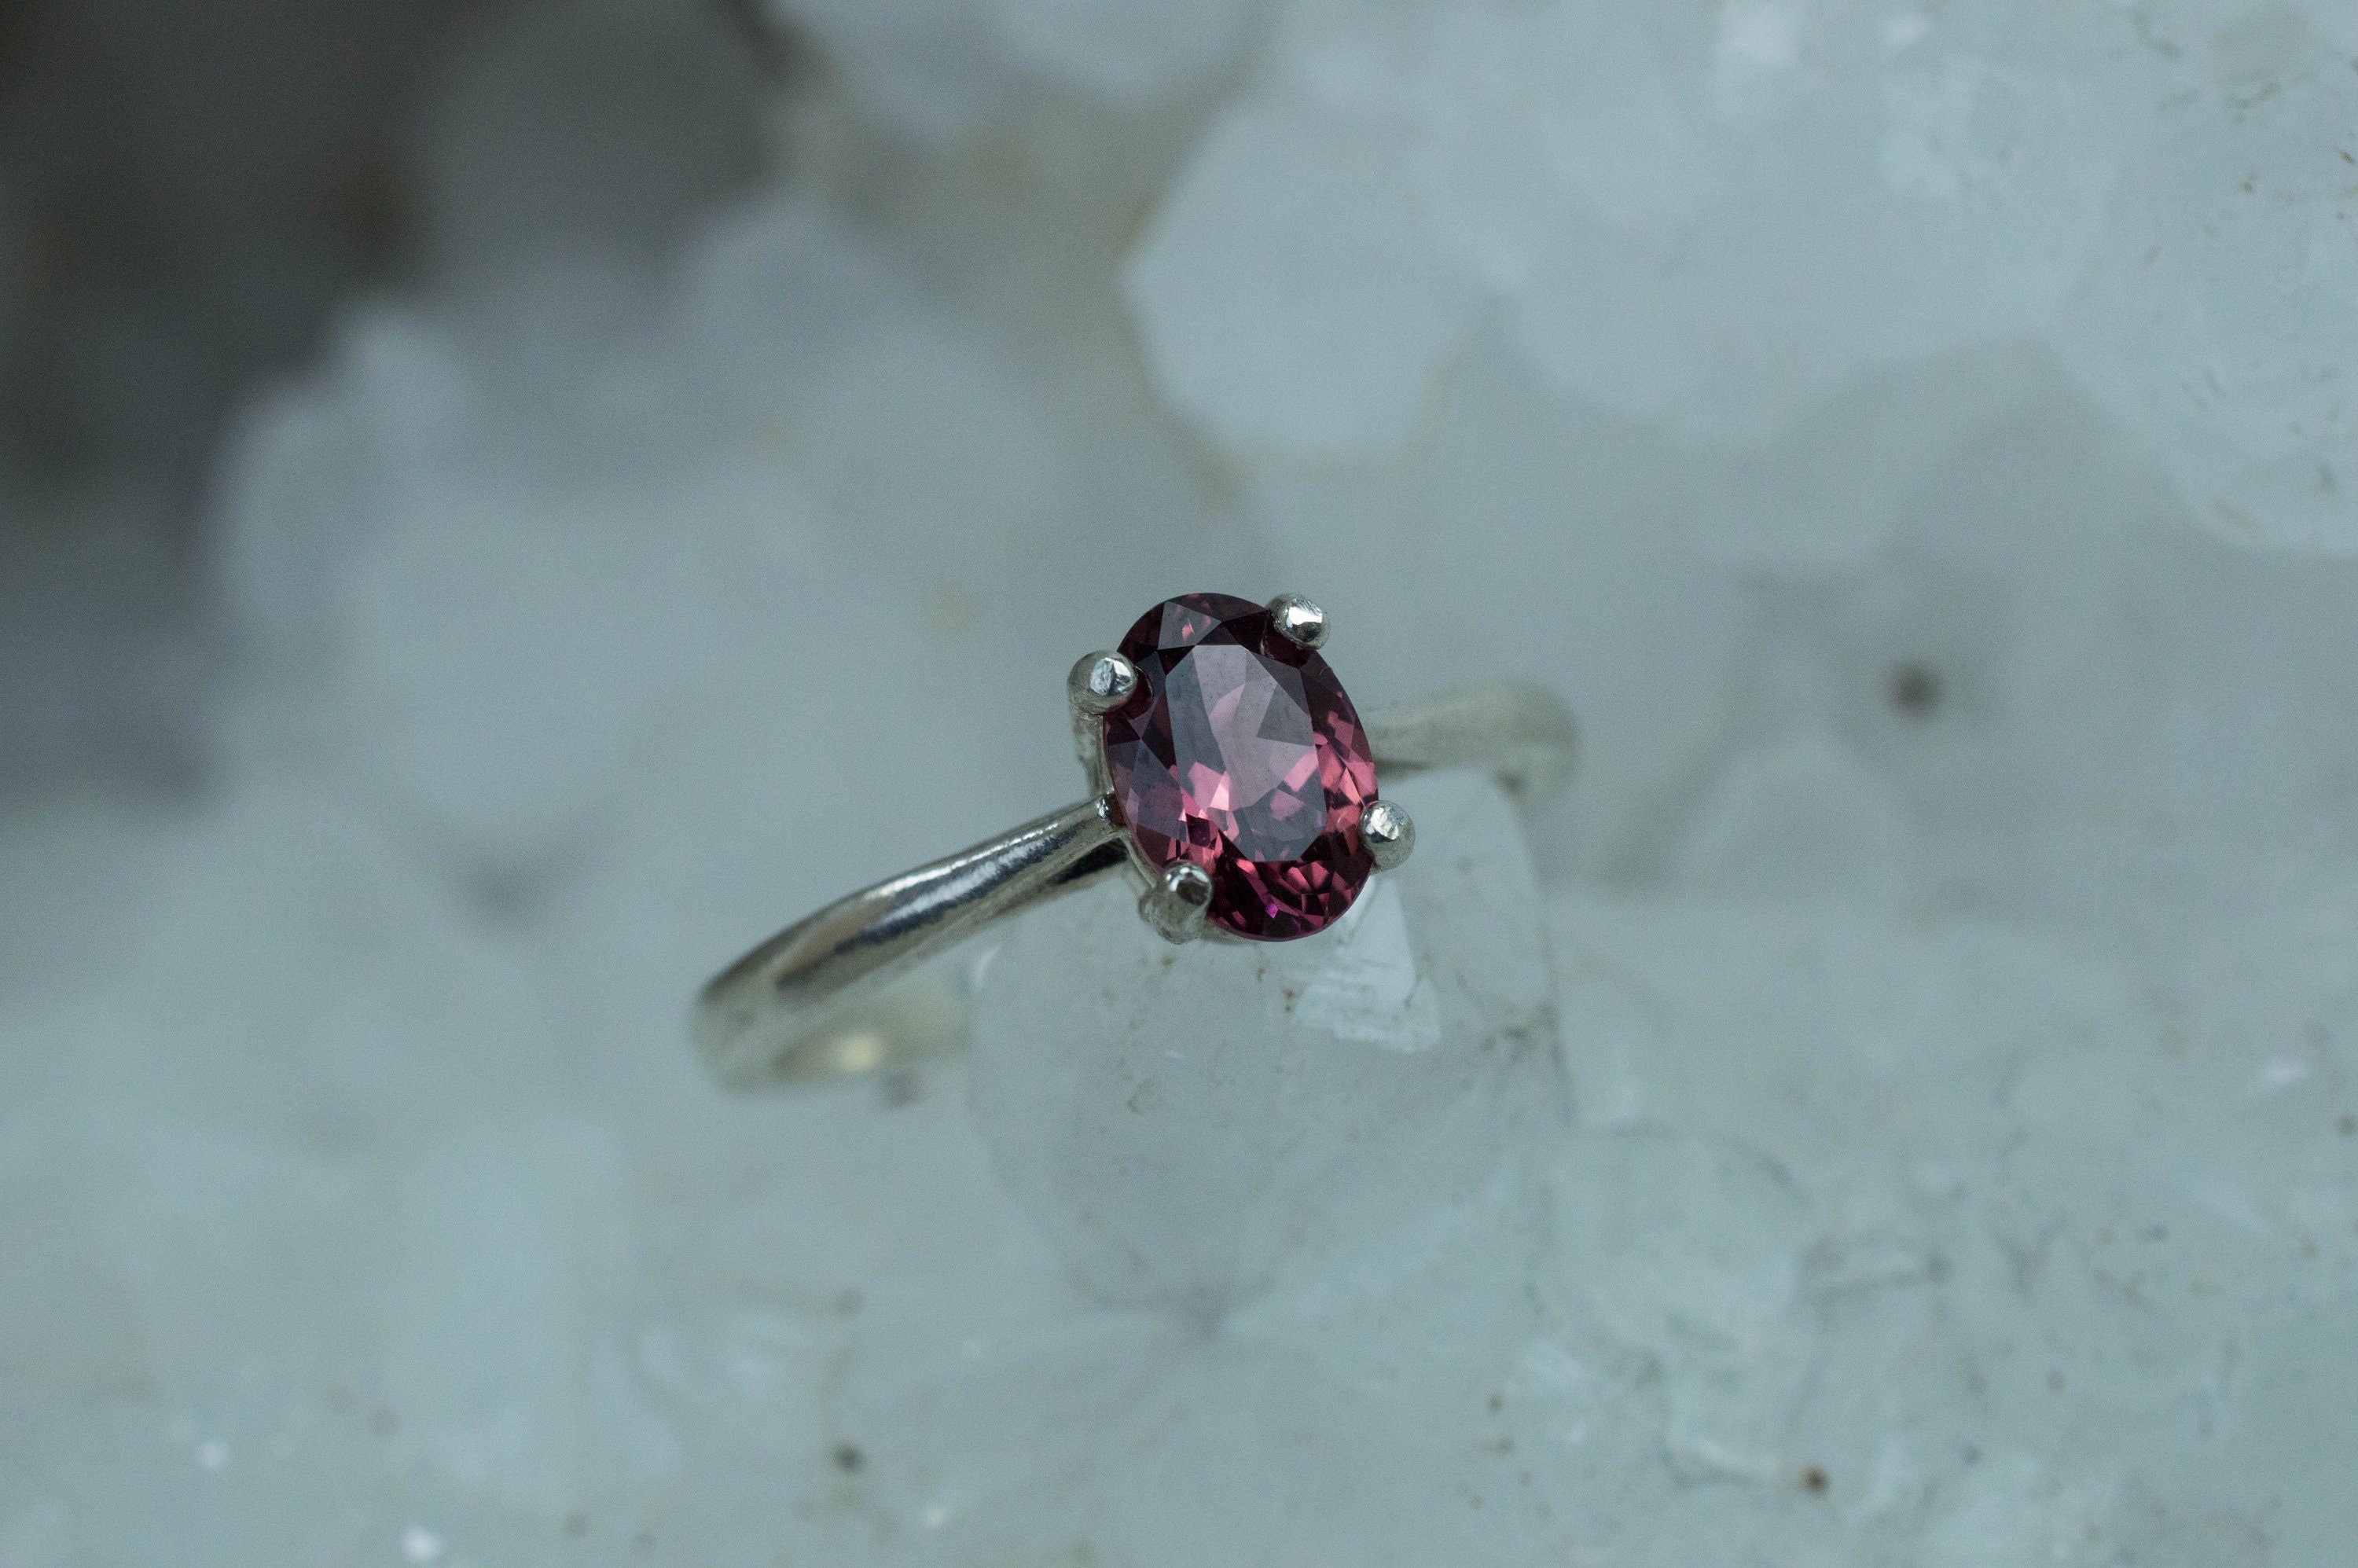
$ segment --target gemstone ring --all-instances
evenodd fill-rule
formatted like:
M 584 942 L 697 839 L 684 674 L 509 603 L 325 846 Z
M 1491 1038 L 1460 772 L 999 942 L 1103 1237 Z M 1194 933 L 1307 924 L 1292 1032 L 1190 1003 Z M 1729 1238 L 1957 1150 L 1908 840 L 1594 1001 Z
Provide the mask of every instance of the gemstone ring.
M 698 1000 L 692 1030 L 709 1067 L 725 1086 L 745 1087 L 890 1067 L 954 1044 L 963 1024 L 939 992 L 900 984 L 914 968 L 1001 918 L 1125 870 L 1138 881 L 1141 918 L 1167 940 L 1289 941 L 1325 931 L 1353 905 L 1373 875 L 1405 861 L 1415 839 L 1408 814 L 1379 795 L 1379 781 L 1447 766 L 1488 765 L 1510 792 L 1528 799 L 1551 791 L 1570 771 L 1573 717 L 1555 695 L 1522 682 L 1438 692 L 1363 721 L 1323 655 L 1328 620 L 1309 600 L 1284 594 L 1265 603 L 1199 592 L 1168 600 L 1141 615 L 1116 649 L 1083 656 L 1067 679 L 1076 752 L 1091 781 L 1088 798 L 968 849 L 842 899 L 784 931 L 711 979 Z

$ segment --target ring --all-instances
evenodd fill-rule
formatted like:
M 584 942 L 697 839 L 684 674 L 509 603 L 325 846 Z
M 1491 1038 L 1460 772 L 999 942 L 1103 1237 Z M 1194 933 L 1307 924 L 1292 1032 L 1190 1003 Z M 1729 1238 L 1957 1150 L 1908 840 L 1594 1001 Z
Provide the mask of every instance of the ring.
M 1083 656 L 1067 677 L 1076 751 L 1091 784 L 1089 797 L 967 849 L 846 897 L 779 933 L 715 977 L 698 997 L 691 1031 L 708 1068 L 726 1087 L 743 1088 L 888 1068 L 954 1046 L 964 1027 L 957 998 L 899 983 L 914 968 L 1002 918 L 1126 870 L 1136 879 L 1144 922 L 1168 940 L 1284 941 L 1310 937 L 1340 919 L 1375 875 L 1403 863 L 1415 843 L 1412 822 L 1377 785 L 1439 767 L 1487 765 L 1509 793 L 1528 801 L 1548 794 L 1568 774 L 1575 739 L 1572 714 L 1552 692 L 1512 681 L 1434 693 L 1363 721 L 1321 653 L 1330 627 L 1318 606 L 1290 593 L 1263 603 L 1204 592 L 1167 600 L 1141 615 L 1116 649 Z

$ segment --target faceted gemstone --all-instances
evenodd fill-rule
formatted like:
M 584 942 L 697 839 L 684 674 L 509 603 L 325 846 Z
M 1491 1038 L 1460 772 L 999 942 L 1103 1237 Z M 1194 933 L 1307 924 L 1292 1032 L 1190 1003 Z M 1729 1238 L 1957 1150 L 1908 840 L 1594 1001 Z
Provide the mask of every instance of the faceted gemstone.
M 1137 693 L 1104 720 L 1104 746 L 1116 814 L 1148 863 L 1161 870 L 1184 860 L 1202 867 L 1213 879 L 1208 921 L 1248 939 L 1287 940 L 1322 931 L 1351 906 L 1374 869 L 1359 831 L 1363 812 L 1378 797 L 1372 750 L 1354 708 L 1322 655 L 1279 634 L 1264 607 L 1224 594 L 1191 594 L 1167 600 L 1140 618 L 1119 646 L 1141 676 Z

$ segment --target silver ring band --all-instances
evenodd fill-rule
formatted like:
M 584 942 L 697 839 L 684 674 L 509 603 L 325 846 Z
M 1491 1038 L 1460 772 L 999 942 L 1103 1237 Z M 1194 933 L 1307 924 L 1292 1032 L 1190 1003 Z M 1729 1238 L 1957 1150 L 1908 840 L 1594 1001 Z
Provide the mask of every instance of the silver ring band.
M 954 1047 L 963 1036 L 963 1003 L 948 990 L 895 986 L 914 968 L 1009 915 L 1122 871 L 1133 860 L 1103 792 L 962 851 L 838 900 L 759 946 L 707 983 L 696 1004 L 691 1031 L 708 1069 L 724 1087 L 741 1090 L 891 1067 Z M 1379 775 L 1390 782 L 1441 767 L 1487 766 L 1509 792 L 1527 801 L 1545 796 L 1568 776 L 1574 746 L 1574 719 L 1561 699 L 1542 687 L 1509 681 L 1439 692 L 1368 718 L 1364 725 Z

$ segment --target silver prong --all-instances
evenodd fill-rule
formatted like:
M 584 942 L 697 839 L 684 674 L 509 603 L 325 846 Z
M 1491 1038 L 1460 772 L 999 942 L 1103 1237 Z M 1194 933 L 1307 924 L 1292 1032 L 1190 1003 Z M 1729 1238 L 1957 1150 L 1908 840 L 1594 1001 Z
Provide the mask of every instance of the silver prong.
M 1305 648 L 1316 649 L 1325 642 L 1329 630 L 1326 615 L 1318 606 L 1302 596 L 1288 593 L 1280 595 L 1269 601 L 1267 608 L 1280 634 Z
M 1368 806 L 1361 818 L 1361 834 L 1374 865 L 1380 870 L 1390 870 L 1402 864 L 1412 853 L 1415 839 L 1415 828 L 1408 814 L 1392 802 L 1379 800 Z
M 1138 690 L 1139 673 L 1130 660 L 1118 652 L 1103 651 L 1087 654 L 1076 663 L 1068 676 L 1067 695 L 1073 708 L 1089 715 L 1102 715 L 1122 706 Z
M 1142 920 L 1167 940 L 1178 945 L 1193 941 L 1204 935 L 1206 912 L 1213 890 L 1209 874 L 1193 862 L 1183 861 L 1167 868 L 1141 898 L 1139 906 Z

